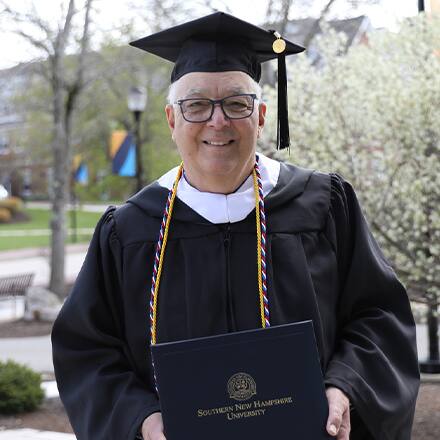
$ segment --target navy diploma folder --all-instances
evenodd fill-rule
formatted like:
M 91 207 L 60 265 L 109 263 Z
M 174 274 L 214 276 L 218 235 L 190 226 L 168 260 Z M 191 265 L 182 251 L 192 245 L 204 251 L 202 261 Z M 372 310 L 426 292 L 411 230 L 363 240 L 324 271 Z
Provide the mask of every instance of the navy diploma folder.
M 165 433 L 167 440 L 265 440 L 269 439 L 286 440 L 312 440 L 331 439 L 325 429 L 328 413 L 328 406 L 318 356 L 312 321 L 304 321 L 279 326 L 154 345 L 152 349 Z

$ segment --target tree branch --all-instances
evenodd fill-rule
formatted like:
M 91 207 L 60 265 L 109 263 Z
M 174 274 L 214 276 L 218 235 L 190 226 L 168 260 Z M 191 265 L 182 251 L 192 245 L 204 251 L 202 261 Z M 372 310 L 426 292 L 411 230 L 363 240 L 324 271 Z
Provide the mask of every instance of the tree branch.
M 25 39 L 35 47 L 40 49 L 44 51 L 48 57 L 51 53 L 51 52 L 48 46 L 41 40 L 39 40 L 21 30 L 18 29 L 12 32 L 16 33 L 15 34 Z
M 75 79 L 70 85 L 67 85 L 67 95 L 65 109 L 66 107 L 65 116 L 65 123 L 66 127 L 70 127 L 70 119 L 78 97 L 84 87 L 85 81 L 84 82 L 85 59 L 89 43 L 90 13 L 93 0 L 87 0 L 85 7 L 85 15 L 82 36 L 80 42 L 80 48 L 76 72 Z M 74 1 L 72 0 L 69 5 L 69 10 L 71 5 Z
M 90 13 L 93 0 L 87 0 L 85 8 L 85 15 L 82 35 L 80 43 L 80 48 L 78 64 L 76 77 L 76 81 L 80 89 L 84 79 L 85 63 L 85 58 L 87 51 L 89 47 L 90 21 Z
M 306 48 L 308 47 L 315 36 L 319 31 L 320 25 L 323 20 L 327 15 L 330 11 L 331 7 L 336 0 L 329 0 L 325 6 L 322 10 L 319 17 L 313 24 L 305 38 L 303 42 L 303 44 Z

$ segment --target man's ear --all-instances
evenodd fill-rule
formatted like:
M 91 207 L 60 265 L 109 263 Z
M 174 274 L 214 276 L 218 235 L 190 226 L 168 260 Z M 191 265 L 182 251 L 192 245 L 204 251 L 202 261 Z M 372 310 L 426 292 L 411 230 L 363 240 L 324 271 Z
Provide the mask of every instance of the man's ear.
M 167 120 L 171 133 L 173 133 L 175 126 L 175 117 L 174 106 L 170 104 L 169 104 L 165 106 L 165 111 L 167 119 Z
M 265 123 L 265 119 L 267 107 L 265 103 L 263 102 L 259 104 L 259 110 L 258 133 L 258 137 L 259 137 L 263 129 Z

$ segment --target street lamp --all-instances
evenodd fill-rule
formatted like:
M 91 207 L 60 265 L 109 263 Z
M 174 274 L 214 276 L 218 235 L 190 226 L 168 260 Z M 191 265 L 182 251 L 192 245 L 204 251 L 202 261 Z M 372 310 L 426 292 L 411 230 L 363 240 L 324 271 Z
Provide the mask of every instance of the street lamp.
M 147 100 L 147 94 L 145 89 L 140 87 L 131 87 L 128 97 L 127 101 L 129 110 L 133 112 L 135 123 L 135 137 L 136 159 L 136 190 L 139 191 L 143 188 L 143 169 L 141 157 L 140 123 L 141 115 L 144 110 L 146 106 Z

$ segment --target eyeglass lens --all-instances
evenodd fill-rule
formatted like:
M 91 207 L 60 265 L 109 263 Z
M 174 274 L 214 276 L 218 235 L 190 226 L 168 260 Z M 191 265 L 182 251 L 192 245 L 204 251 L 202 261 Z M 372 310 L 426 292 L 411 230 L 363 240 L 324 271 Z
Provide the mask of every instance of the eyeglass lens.
M 186 99 L 181 102 L 181 106 L 182 112 L 187 120 L 191 122 L 200 122 L 205 121 L 211 118 L 213 111 L 214 104 L 210 99 L 197 98 L 192 99 Z M 233 119 L 237 119 L 249 117 L 253 111 L 254 96 L 250 95 L 238 95 L 224 98 L 221 102 L 222 108 L 227 117 Z

